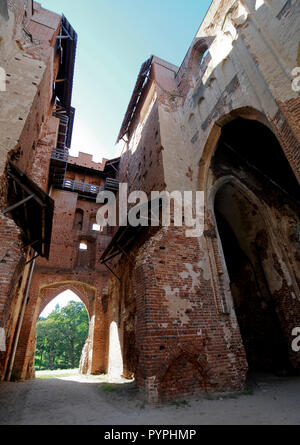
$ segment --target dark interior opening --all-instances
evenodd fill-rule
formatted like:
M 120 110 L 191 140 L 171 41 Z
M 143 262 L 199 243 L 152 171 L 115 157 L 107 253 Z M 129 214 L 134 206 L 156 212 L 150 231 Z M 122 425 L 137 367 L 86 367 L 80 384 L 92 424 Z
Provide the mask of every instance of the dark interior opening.
M 266 126 L 257 121 L 242 118 L 238 118 L 223 126 L 221 137 L 217 149 L 216 155 L 221 158 L 224 158 L 232 163 L 233 167 L 238 168 L 246 168 L 250 170 L 263 182 L 267 182 L 271 180 L 273 184 L 281 189 L 299 202 L 300 198 L 299 184 L 289 163 L 274 133 Z
M 222 186 L 215 197 L 215 214 L 229 276 L 232 296 L 250 371 L 270 372 L 280 375 L 294 374 L 289 358 L 289 345 L 283 328 L 284 322 L 274 288 L 274 263 L 275 253 L 272 246 L 270 231 L 257 206 L 248 195 L 242 193 L 241 189 L 232 182 Z M 256 195 L 258 200 L 263 200 L 283 211 L 296 206 L 299 210 L 299 185 L 292 169 L 276 137 L 268 127 L 257 121 L 237 118 L 224 126 L 212 163 L 212 170 L 216 178 L 228 175 L 235 177 Z
M 275 306 L 274 300 L 267 283 L 263 268 L 258 257 L 255 266 L 241 247 L 237 238 L 228 222 L 216 207 L 215 212 L 219 234 L 221 238 L 223 250 L 230 279 L 230 285 L 236 314 L 246 354 L 250 372 L 272 372 L 278 375 L 290 374 L 292 371 L 288 357 L 288 347 L 282 332 Z

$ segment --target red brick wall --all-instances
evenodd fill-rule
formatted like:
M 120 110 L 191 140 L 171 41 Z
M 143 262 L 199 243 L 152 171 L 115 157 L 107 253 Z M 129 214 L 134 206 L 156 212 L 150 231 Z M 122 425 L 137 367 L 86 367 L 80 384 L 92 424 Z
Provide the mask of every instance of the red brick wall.
M 106 315 L 102 308 L 102 300 L 106 294 L 107 272 L 92 274 L 91 271 L 78 271 L 67 270 L 37 266 L 34 272 L 33 279 L 30 290 L 29 301 L 25 314 L 15 360 L 13 371 L 13 379 L 25 379 L 34 377 L 34 359 L 36 343 L 36 339 L 35 328 L 38 317 L 47 304 L 63 291 L 68 290 L 73 291 L 82 301 L 85 305 L 89 314 L 90 324 L 90 331 L 89 335 L 91 352 L 90 355 L 89 372 L 93 374 L 102 373 L 107 370 L 106 354 L 105 350 L 107 342 Z
M 37 60 L 33 65 L 35 69 L 40 70 L 43 75 L 40 80 L 30 72 L 23 79 L 32 77 L 32 83 L 23 86 L 31 92 L 24 98 L 28 101 L 32 92 L 32 103 L 24 103 L 24 109 L 20 110 L 20 116 L 15 134 L 6 136 L 13 149 L 7 155 L 7 160 L 11 160 L 29 176 L 38 185 L 45 191 L 48 192 L 48 171 L 52 147 L 56 144 L 57 130 L 56 119 L 52 118 L 52 103 L 51 105 L 53 83 L 57 73 L 57 59 L 54 59 L 54 48 L 61 21 L 61 16 L 41 8 L 40 4 L 35 4 L 35 10 L 34 21 L 31 21 L 31 14 L 30 7 L 27 11 L 27 16 L 24 15 L 24 1 L 17 1 L 10 2 L 10 8 L 15 16 L 15 27 L 11 36 L 13 42 L 16 38 L 21 56 Z M 29 258 L 20 240 L 21 231 L 12 220 L 0 215 L 0 326 L 5 326 L 6 334 L 6 351 L 1 353 L 1 359 L 0 379 L 3 379 L 10 359 L 12 346 L 26 286 L 29 267 L 24 268 L 25 261 Z M 6 201 L 7 179 L 5 173 L 1 178 L 0 184 L 1 196 L 1 208 L 5 208 L 9 205 Z M 15 57 L 15 71 L 10 72 L 12 86 L 19 74 L 17 65 L 22 63 L 21 58 Z M 25 25 L 35 41 L 40 41 L 40 45 L 29 45 L 23 28 Z M 13 148 L 14 138 L 16 138 L 16 144 Z M 16 134 L 19 128 L 21 134 Z M 15 92 L 17 98 L 20 93 Z
M 74 291 L 82 300 L 87 307 L 92 325 L 90 329 L 92 357 L 89 369 L 91 373 L 103 372 L 107 370 L 107 354 L 105 350 L 107 343 L 107 327 L 106 316 L 103 310 L 102 300 L 107 294 L 107 284 L 109 275 L 106 269 L 100 262 L 101 255 L 111 238 L 104 232 L 97 232 L 92 230 L 92 220 L 100 206 L 93 200 L 79 198 L 76 193 L 68 192 L 54 189 L 51 194 L 55 202 L 55 211 L 49 261 L 41 258 L 37 260 L 30 292 L 30 298 L 27 306 L 21 333 L 21 339 L 18 346 L 14 369 L 14 378 L 26 378 L 34 376 L 35 332 L 35 325 L 39 315 L 49 302 L 62 292 L 69 289 Z M 81 209 L 83 213 L 82 230 L 73 227 L 76 209 Z M 88 245 L 88 251 L 79 252 L 79 241 L 86 241 Z
M 5 329 L 6 335 L 6 351 L 0 352 L 0 380 L 4 377 L 4 373 L 6 365 L 7 355 L 9 351 L 10 347 L 11 338 L 13 334 L 13 324 L 17 321 L 10 319 L 11 308 L 14 304 L 14 296 L 17 290 L 24 265 L 24 253 L 22 248 L 22 244 L 19 238 L 20 236 L 20 232 L 14 222 L 0 213 L 0 327 Z
M 300 112 L 300 98 L 296 99 L 292 99 L 286 103 L 279 102 L 279 109 L 273 121 L 273 124 L 275 128 L 276 135 L 297 178 L 300 184 Z
M 133 279 L 137 304 L 137 320 L 136 337 L 139 359 L 136 376 L 138 383 L 146 388 L 150 380 L 154 386 L 147 397 L 156 398 L 155 392 L 163 393 L 166 397 L 176 391 L 177 395 L 197 391 L 205 386 L 205 390 L 242 388 L 247 367 L 238 328 L 234 328 L 229 316 L 219 315 L 215 302 L 209 272 L 209 266 L 201 264 L 204 253 L 195 239 L 185 237 L 183 230 L 174 228 L 158 233 L 139 250 Z M 185 374 L 184 369 L 180 371 L 178 365 L 188 357 L 189 363 L 185 365 L 189 371 Z M 180 383 L 176 389 L 173 385 L 180 373 Z M 227 359 L 230 352 L 231 359 Z
M 79 152 L 78 157 L 70 156 L 68 160 L 69 163 L 72 164 L 86 167 L 92 169 L 96 171 L 102 171 L 104 170 L 107 159 L 103 159 L 101 163 L 95 162 L 94 163 L 93 156 L 87 153 Z

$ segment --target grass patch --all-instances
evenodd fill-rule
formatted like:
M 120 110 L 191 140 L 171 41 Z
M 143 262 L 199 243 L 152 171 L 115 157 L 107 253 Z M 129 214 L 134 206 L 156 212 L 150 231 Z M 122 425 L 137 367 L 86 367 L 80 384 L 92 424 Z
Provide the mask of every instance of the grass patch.
M 209 400 L 213 400 L 217 401 L 218 400 L 237 399 L 241 397 L 242 396 L 250 396 L 254 394 L 254 389 L 250 387 L 240 391 L 235 392 L 221 393 L 216 393 L 206 394 L 203 399 Z
M 146 408 L 146 403 L 144 400 L 139 407 L 142 411 L 143 410 Z
M 47 374 L 36 376 L 36 379 L 53 379 L 66 377 L 70 377 L 74 374 L 64 373 L 66 374 Z
M 117 391 L 117 387 L 113 385 L 107 384 L 101 384 L 100 386 L 103 391 L 111 393 L 112 392 L 113 392 Z
M 71 371 L 64 371 L 66 372 L 58 371 L 49 371 L 49 373 L 43 372 L 36 372 L 36 379 L 52 379 L 76 376 L 78 373 L 79 372 L 70 370 Z
M 175 406 L 177 407 L 175 408 L 190 407 L 190 405 L 186 400 L 178 401 L 175 400 L 171 402 L 170 405 Z

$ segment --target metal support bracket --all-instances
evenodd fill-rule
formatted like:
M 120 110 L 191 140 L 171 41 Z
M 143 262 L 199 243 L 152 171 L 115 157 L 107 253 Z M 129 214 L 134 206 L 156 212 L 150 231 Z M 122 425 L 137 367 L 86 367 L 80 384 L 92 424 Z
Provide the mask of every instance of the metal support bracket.
M 115 273 L 108 265 L 107 263 L 103 263 L 106 268 L 119 280 L 120 283 L 121 281 L 121 280 Z
M 6 209 L 1 211 L 1 213 L 5 215 L 5 214 L 9 213 L 19 207 L 23 205 L 30 200 L 34 198 L 35 198 L 35 194 L 31 194 L 31 195 L 15 204 L 11 206 Z
M 39 254 L 38 254 L 35 256 L 30 260 L 25 263 L 25 266 L 31 263 L 35 260 L 41 255 Z

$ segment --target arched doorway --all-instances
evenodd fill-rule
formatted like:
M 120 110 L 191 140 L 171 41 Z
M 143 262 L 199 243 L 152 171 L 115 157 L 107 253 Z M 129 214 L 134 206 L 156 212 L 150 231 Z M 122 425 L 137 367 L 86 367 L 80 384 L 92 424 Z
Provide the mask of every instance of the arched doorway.
M 273 250 L 267 228 L 255 204 L 245 197 L 234 184 L 228 183 L 218 191 L 215 201 L 215 213 L 218 230 L 221 240 L 227 268 L 230 280 L 230 285 L 234 306 L 242 337 L 250 371 L 266 371 L 285 372 L 291 369 L 288 356 L 288 345 L 283 332 L 277 312 L 277 302 L 272 293 L 267 274 L 272 275 L 270 258 L 274 255 L 273 251 L 266 255 L 265 249 Z
M 87 340 L 89 333 L 89 318 L 88 313 L 84 304 L 78 296 L 72 290 L 66 290 L 53 299 L 45 308 L 38 319 L 36 326 L 36 331 L 37 337 L 35 355 L 35 371 L 46 370 L 78 369 L 80 364 L 83 348 Z
M 40 302 L 39 315 L 41 315 L 50 303 L 56 300 L 57 297 L 67 292 L 73 293 L 84 305 L 87 311 L 89 320 L 89 326 L 88 335 L 84 345 L 83 346 L 79 365 L 80 373 L 87 374 L 94 373 L 94 368 L 97 361 L 96 359 L 99 355 L 103 355 L 103 351 L 95 350 L 94 338 L 97 331 L 97 326 L 95 326 L 96 317 L 95 316 L 95 312 L 96 288 L 86 283 L 75 281 L 60 281 L 62 282 L 53 283 L 42 286 L 40 290 Z
M 39 317 L 48 305 L 53 302 L 56 298 L 60 297 L 66 293 L 71 293 L 74 299 L 82 301 L 86 308 L 90 319 L 91 320 L 94 314 L 94 310 L 93 305 L 96 293 L 96 289 L 92 286 L 82 282 L 76 281 L 58 281 L 60 282 L 55 282 L 41 286 L 40 291 L 40 296 Z
M 105 319 L 102 308 L 101 297 L 95 287 L 84 282 L 72 280 L 56 281 L 51 276 L 46 279 L 37 278 L 31 290 L 29 302 L 27 306 L 13 364 L 12 380 L 27 379 L 34 378 L 34 363 L 36 335 L 35 328 L 39 316 L 50 302 L 63 292 L 67 290 L 73 291 L 85 305 L 89 316 L 89 335 L 85 349 L 85 360 L 83 366 L 85 374 L 99 374 L 106 371 L 107 367 L 106 360 L 106 355 L 107 331 Z
M 210 167 L 211 180 L 217 184 L 213 208 L 217 230 L 228 274 L 235 313 L 238 321 L 250 371 L 270 371 L 280 375 L 299 371 L 299 358 L 292 352 L 292 329 L 300 324 L 299 268 L 299 240 L 296 233 L 299 228 L 299 185 L 277 139 L 268 127 L 257 121 L 238 118 L 224 125 Z

